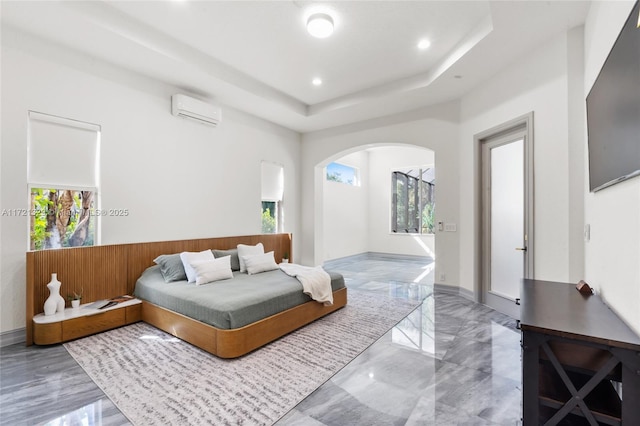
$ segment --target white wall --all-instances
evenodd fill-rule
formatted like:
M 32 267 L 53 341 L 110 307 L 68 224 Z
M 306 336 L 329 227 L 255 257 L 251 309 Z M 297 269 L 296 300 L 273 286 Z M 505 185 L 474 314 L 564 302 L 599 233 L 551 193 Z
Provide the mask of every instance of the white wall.
M 391 207 L 390 203 L 391 187 L 391 170 L 434 165 L 434 152 L 428 149 L 402 145 L 367 148 L 337 159 L 334 161 L 360 168 L 362 180 L 360 187 L 325 181 L 323 185 L 323 212 L 324 233 L 323 238 L 325 242 L 323 261 L 366 252 L 375 252 L 435 257 L 435 235 L 419 235 L 397 234 L 390 232 Z
M 324 246 L 328 244 L 339 244 L 339 241 L 324 241 L 322 195 L 322 167 L 326 162 L 351 152 L 379 145 L 411 145 L 431 149 L 441 167 L 437 166 L 438 203 L 435 220 L 458 223 L 458 118 L 459 105 L 457 101 L 432 107 L 335 129 L 303 135 L 301 168 L 302 172 L 302 210 L 303 246 L 301 262 L 305 264 L 321 264 L 324 260 Z M 447 284 L 458 285 L 459 251 L 457 233 L 439 233 L 436 238 L 436 278 L 439 272 L 447 274 Z M 424 255 L 424 251 L 420 244 L 409 238 L 395 240 L 395 247 L 386 246 L 383 239 L 379 240 L 369 230 L 370 251 L 391 252 L 390 247 L 400 253 Z M 382 212 L 385 217 L 383 226 L 375 229 L 389 238 L 388 212 Z M 370 219 L 370 228 L 375 220 Z M 402 249 L 396 244 L 403 244 Z
M 342 164 L 357 168 L 360 176 L 360 186 L 355 186 L 323 179 L 323 195 L 324 238 L 327 243 L 324 247 L 323 259 L 328 260 L 361 253 L 368 251 L 368 225 L 369 221 L 368 200 L 370 184 L 369 173 L 369 154 L 365 151 L 359 151 L 335 160 Z
M 404 146 L 399 147 L 381 147 L 372 149 L 370 153 L 370 165 L 371 187 L 368 208 L 370 212 L 369 229 L 369 251 L 375 252 L 403 254 L 435 257 L 435 235 L 417 235 L 399 234 L 390 232 L 391 214 L 390 196 L 392 192 L 391 183 L 391 171 L 413 167 L 434 166 L 434 152 L 427 149 Z M 436 200 L 439 200 L 440 191 L 438 170 L 436 165 Z M 439 206 L 436 202 L 436 217 L 440 217 L 438 210 Z M 442 193 L 442 197 L 447 197 L 447 193 Z M 448 168 L 449 164 L 442 167 Z
M 479 278 L 476 274 L 478 265 L 477 243 L 479 194 L 476 187 L 479 164 L 479 151 L 474 145 L 474 135 L 533 111 L 534 115 L 534 183 L 535 258 L 534 273 L 535 278 L 544 280 L 567 281 L 574 276 L 582 273 L 581 258 L 576 259 L 570 256 L 571 245 L 581 245 L 581 235 L 571 231 L 570 203 L 571 197 L 569 182 L 574 174 L 581 175 L 584 171 L 570 167 L 569 148 L 569 134 L 576 129 L 569 128 L 569 105 L 576 105 L 568 96 L 568 51 L 573 45 L 565 34 L 556 37 L 535 51 L 524 54 L 522 60 L 504 70 L 464 97 L 461 102 L 460 158 L 460 258 L 465 260 L 460 264 L 461 285 L 472 291 Z M 580 204 L 572 208 L 582 209 Z
M 27 139 L 27 110 L 33 110 L 99 124 L 102 128 L 100 207 L 129 209 L 128 217 L 103 217 L 102 222 L 102 244 L 180 239 L 261 233 L 260 186 L 262 160 L 283 164 L 285 177 L 285 231 L 294 233 L 294 259 L 298 250 L 295 244 L 299 229 L 299 187 L 300 135 L 294 132 L 222 106 L 222 124 L 215 128 L 172 116 L 170 112 L 170 96 L 182 90 L 125 71 L 23 35 L 2 31 L 2 130 L 1 205 L 7 209 L 27 209 L 26 153 Z M 0 284 L 2 309 L 0 331 L 16 330 L 25 327 L 25 252 L 28 246 L 28 217 L 10 217 L 1 218 L 2 249 Z
M 586 281 L 600 292 L 605 301 L 629 324 L 640 334 L 640 178 L 637 177 L 595 193 L 588 193 L 588 179 L 585 183 L 585 221 L 591 226 L 591 239 L 585 246 Z M 633 6 L 635 1 L 624 2 L 596 2 L 592 4 L 585 26 L 585 74 L 584 97 L 586 97 Z M 584 168 L 586 174 L 588 169 L 588 164 L 585 160 Z
M 127 218 L 105 217 L 102 226 L 102 244 L 256 233 L 260 232 L 260 161 L 265 160 L 285 165 L 285 231 L 294 233 L 294 258 L 302 264 L 317 264 L 336 255 L 326 251 L 325 223 L 336 222 L 324 208 L 322 168 L 328 161 L 371 145 L 411 145 L 433 149 L 437 162 L 437 221 L 457 223 L 458 232 L 436 234 L 436 277 L 445 272 L 448 283 L 473 291 L 477 276 L 477 192 L 478 150 L 472 145 L 474 135 L 524 114 L 534 111 L 535 165 L 535 278 L 570 282 L 584 276 L 616 311 L 640 333 L 640 177 L 591 195 L 586 188 L 586 132 L 584 124 L 584 99 L 634 2 L 593 2 L 584 31 L 584 68 L 581 64 L 583 40 L 581 28 L 558 36 L 505 69 L 459 101 L 302 136 L 298 134 L 223 106 L 223 122 L 217 130 L 170 116 L 169 95 L 189 89 L 169 86 L 22 35 L 2 31 L 2 80 L 0 206 L 4 209 L 27 208 L 26 159 L 26 117 L 29 109 L 102 124 L 102 208 L 128 208 L 131 213 Z M 0 217 L 0 297 L 1 303 L 0 332 L 24 328 L 24 253 L 27 247 L 27 217 Z M 367 250 L 422 254 L 420 246 L 396 246 L 386 227 L 379 236 L 374 235 L 382 216 L 369 219 Z M 591 241 L 584 245 L 581 233 L 583 222 L 591 224 Z M 328 229 L 328 235 L 340 235 L 342 229 Z M 348 251 L 365 251 L 353 244 Z M 575 84 L 584 81 L 583 92 Z

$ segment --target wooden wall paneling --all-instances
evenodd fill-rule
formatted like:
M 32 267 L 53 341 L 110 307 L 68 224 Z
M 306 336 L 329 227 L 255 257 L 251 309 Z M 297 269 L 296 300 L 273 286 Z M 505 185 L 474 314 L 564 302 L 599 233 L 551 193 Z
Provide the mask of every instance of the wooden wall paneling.
M 126 272 L 123 251 L 121 246 L 95 246 L 93 247 L 71 248 L 30 252 L 26 253 L 27 269 L 26 326 L 27 334 L 27 344 L 33 344 L 33 333 L 32 320 L 35 315 L 43 312 L 44 302 L 49 296 L 47 285 L 50 281 L 52 272 L 57 274 L 57 279 L 61 282 L 60 295 L 66 299 L 67 294 L 83 291 L 82 303 L 87 303 L 97 300 L 112 297 L 116 294 L 121 293 L 126 289 Z
M 87 303 L 116 296 L 122 294 L 126 291 L 126 271 L 123 267 L 126 258 L 121 246 L 98 246 L 82 248 L 67 249 L 60 252 L 59 261 L 55 261 L 51 266 L 57 266 L 58 279 L 62 282 L 61 295 L 64 297 L 73 292 L 83 291 L 82 303 Z M 46 274 L 43 278 L 46 286 Z
M 34 303 L 35 295 L 34 274 L 35 265 L 34 252 L 27 252 L 26 255 L 26 345 L 28 346 L 33 343 L 33 333 L 32 320 L 35 314 Z
M 193 240 L 186 240 L 182 241 L 172 241 L 128 244 L 125 248 L 127 255 L 126 271 L 127 275 L 126 281 L 127 283 L 127 294 L 132 294 L 137 280 L 145 269 L 154 264 L 153 260 L 161 254 L 170 254 L 179 253 L 185 251 L 194 251 L 194 245 Z
M 202 251 L 208 249 L 233 249 L 239 244 L 255 245 L 260 242 L 264 244 L 266 252 L 273 250 L 276 261 L 280 262 L 285 251 L 291 253 L 291 234 L 267 234 L 258 235 L 223 237 L 189 240 L 127 244 L 127 293 L 132 294 L 136 281 L 145 269 L 153 265 L 153 259 L 162 254 L 172 254 L 187 251 Z
M 215 249 L 220 249 L 222 245 L 220 239 L 216 238 L 209 238 L 205 239 L 197 240 L 197 244 L 195 250 L 193 251 L 197 251 L 197 252 L 206 250 Z M 225 249 L 228 247 L 224 247 Z
M 117 296 L 127 294 L 127 271 L 125 267 L 126 264 L 127 254 L 123 247 L 115 245 L 116 246 L 101 246 L 102 250 L 91 251 L 89 255 L 91 258 L 88 262 L 93 266 L 89 277 L 84 276 L 85 283 L 84 287 L 88 287 L 95 293 L 91 295 L 90 299 L 83 299 L 83 303 Z
M 44 301 L 49 297 L 49 291 L 46 286 L 51 279 L 51 274 L 56 273 L 58 279 L 61 283 L 60 294 L 65 298 L 70 293 L 83 291 L 83 303 L 88 303 L 93 301 L 111 297 L 126 291 L 126 283 L 125 254 L 121 246 L 95 246 L 91 247 L 40 251 L 28 253 L 28 280 L 32 289 L 31 304 L 34 314 L 43 312 Z
M 83 291 L 83 304 L 126 294 L 133 294 L 135 282 L 146 268 L 153 265 L 153 261 L 159 254 L 171 254 L 186 251 L 201 251 L 207 249 L 233 249 L 239 244 L 253 245 L 262 241 L 267 252 L 273 250 L 276 261 L 280 262 L 285 251 L 291 255 L 291 234 L 268 234 L 197 239 L 71 248 L 27 252 L 26 315 L 27 345 L 33 344 L 32 318 L 43 311 L 44 302 L 49 295 L 47 286 L 53 272 L 61 282 L 60 294 L 64 297 L 73 292 Z

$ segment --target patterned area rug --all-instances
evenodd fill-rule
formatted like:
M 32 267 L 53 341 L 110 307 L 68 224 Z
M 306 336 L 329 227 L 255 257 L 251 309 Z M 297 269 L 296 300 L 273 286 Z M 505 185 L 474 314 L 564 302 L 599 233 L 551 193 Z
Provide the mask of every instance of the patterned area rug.
M 350 290 L 347 306 L 239 359 L 229 360 L 220 359 L 157 329 L 145 323 L 139 323 L 64 344 L 64 346 L 95 382 L 134 425 L 178 424 L 251 425 L 269 425 L 275 422 L 395 325 L 416 307 L 418 302 L 399 299 L 389 299 L 386 295 Z

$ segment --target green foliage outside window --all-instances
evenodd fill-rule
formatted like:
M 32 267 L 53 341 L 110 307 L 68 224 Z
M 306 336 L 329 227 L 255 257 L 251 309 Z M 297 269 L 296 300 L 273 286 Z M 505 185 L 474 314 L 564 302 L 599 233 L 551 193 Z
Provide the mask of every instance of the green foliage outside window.
M 326 176 L 326 180 L 329 181 L 338 182 L 342 182 L 342 178 L 340 173 L 337 172 L 331 173 L 328 172 Z
M 328 181 L 342 183 L 354 186 L 360 186 L 357 183 L 358 169 L 354 167 L 333 162 L 326 166 L 326 180 Z
M 424 177 L 428 175 L 429 168 L 421 168 L 392 172 L 392 205 L 391 218 L 392 232 L 403 233 L 413 233 L 430 234 L 434 233 L 435 199 L 435 180 L 427 181 Z
M 94 245 L 95 239 L 95 218 L 92 218 L 94 192 L 90 191 L 32 188 L 31 192 L 30 249 L 35 250 L 50 249 L 67 247 L 90 246 Z
M 274 202 L 263 202 L 262 215 L 262 233 L 266 234 L 275 233 L 277 228 L 276 223 L 275 212 L 275 208 L 272 211 L 272 207 L 276 207 Z
M 435 231 L 434 227 L 435 207 L 435 203 L 429 203 L 424 206 L 422 214 L 422 234 L 433 234 Z

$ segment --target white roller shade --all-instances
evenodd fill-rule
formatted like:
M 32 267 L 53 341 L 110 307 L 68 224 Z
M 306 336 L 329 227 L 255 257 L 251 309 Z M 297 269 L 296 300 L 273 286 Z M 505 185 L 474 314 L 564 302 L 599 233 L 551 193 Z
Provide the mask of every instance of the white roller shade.
M 262 162 L 261 168 L 262 184 L 262 200 L 267 201 L 281 201 L 283 196 L 284 187 L 283 166 L 274 163 Z
M 34 186 L 42 186 L 90 188 L 98 186 L 98 158 L 100 126 L 35 112 L 29 112 L 28 170 L 28 182 Z

